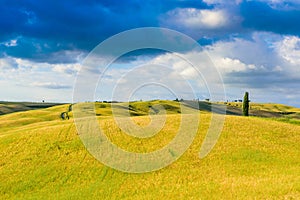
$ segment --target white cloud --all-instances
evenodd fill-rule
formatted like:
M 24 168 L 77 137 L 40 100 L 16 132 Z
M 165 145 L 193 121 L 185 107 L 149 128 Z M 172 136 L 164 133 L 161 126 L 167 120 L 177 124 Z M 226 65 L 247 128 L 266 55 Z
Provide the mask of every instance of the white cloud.
M 196 39 L 199 39 L 204 37 L 209 38 L 217 36 L 223 36 L 228 33 L 232 33 L 237 32 L 241 29 L 241 23 L 243 19 L 239 13 L 239 9 L 235 2 L 225 4 L 228 6 L 223 6 L 223 4 L 219 4 L 213 5 L 212 9 L 185 8 L 177 8 L 169 11 L 165 13 L 160 16 L 159 21 L 161 26 L 177 30 L 182 32 Z
M 127 66 L 127 62 L 122 64 L 118 63 L 113 65 L 102 75 L 110 78 L 105 78 L 99 83 L 97 91 L 97 97 L 101 99 L 112 99 L 112 95 L 115 95 L 113 99 L 116 100 L 126 100 L 131 96 L 139 99 L 168 98 L 175 99 L 173 91 L 178 98 L 189 99 L 193 99 L 197 98 L 203 99 L 205 95 L 209 97 L 205 81 L 211 83 L 217 83 L 215 75 L 210 73 L 211 71 L 207 65 L 207 60 L 201 52 L 189 52 L 184 54 L 173 53 L 169 53 L 158 55 L 158 56 L 146 59 L 142 55 L 141 60 L 143 60 L 142 66 L 140 61 L 131 62 L 132 66 L 126 69 L 120 65 Z M 198 66 L 193 66 L 188 62 L 196 63 Z M 135 94 L 142 95 L 139 97 L 135 96 Z M 204 81 L 202 77 L 207 77 Z
M 44 98 L 47 101 L 63 101 L 72 102 L 72 89 L 75 78 L 75 74 L 79 69 L 79 64 L 59 64 L 39 63 L 31 61 L 25 59 L 10 57 L 4 57 L 0 59 L 0 78 L 2 87 L 1 88 L 0 99 L 11 100 L 22 100 L 39 101 Z
M 172 23 L 177 23 L 178 26 L 183 26 L 187 28 L 200 29 L 200 28 L 205 29 L 215 29 L 224 27 L 228 25 L 229 23 L 229 17 L 226 11 L 224 10 L 208 10 L 192 8 L 184 8 L 180 9 L 178 8 L 168 12 L 166 15 L 167 16 L 166 20 L 175 21 Z
M 223 72 L 223 73 L 238 72 L 249 70 L 253 70 L 256 69 L 256 66 L 252 64 L 246 64 L 237 59 L 232 59 L 227 57 L 223 57 L 221 58 L 216 58 L 215 57 L 214 62 L 219 70 Z
M 197 28 L 211 29 L 220 28 L 226 26 L 229 22 L 227 13 L 223 10 L 201 10 L 193 8 L 185 8 L 183 9 L 178 9 L 174 10 L 169 13 L 170 16 L 175 18 L 180 24 L 188 28 L 194 28 L 199 29 Z
M 126 72 L 122 74 L 122 77 L 114 82 L 113 85 L 116 90 L 114 94 L 117 99 L 124 99 L 129 98 L 137 92 L 141 90 L 143 91 L 142 93 L 146 96 L 150 96 L 155 93 L 158 94 L 162 93 L 163 87 L 157 87 L 157 90 L 147 90 L 147 87 L 157 85 L 164 85 L 169 88 L 171 88 L 176 91 L 180 90 L 184 85 L 182 81 L 178 75 L 174 74 L 172 69 L 160 65 L 154 64 L 147 64 L 140 66 L 136 66 Z M 144 98 L 142 95 L 140 98 Z
M 189 54 L 182 55 L 184 54 L 167 53 L 167 54 L 160 55 L 152 59 L 149 63 L 158 64 L 164 65 L 169 67 L 173 69 L 175 73 L 179 74 L 181 76 L 186 79 L 192 79 L 196 77 L 198 72 L 196 70 L 193 66 L 183 59 L 181 57 L 187 58 L 190 57 Z
M 300 66 L 300 38 L 293 36 L 282 36 L 265 32 L 255 32 L 250 39 L 235 38 L 225 41 L 219 41 L 211 45 L 204 47 L 207 53 L 201 51 L 188 52 L 180 54 L 174 53 L 168 53 L 159 55 L 153 58 L 141 56 L 136 60 L 129 63 L 114 63 L 108 70 L 101 74 L 99 70 L 92 73 L 97 78 L 102 75 L 103 78 L 96 96 L 99 99 L 108 100 L 115 86 L 119 84 L 119 89 L 117 95 L 119 98 L 128 96 L 135 89 L 143 83 L 148 82 L 152 82 L 161 83 L 175 89 L 176 93 L 182 95 L 180 98 L 193 98 L 189 89 L 189 84 L 193 86 L 196 95 L 202 100 L 204 96 L 209 97 L 205 84 L 210 87 L 212 82 L 214 85 L 218 79 L 216 72 L 221 72 L 225 81 L 226 89 L 230 97 L 237 98 L 241 96 L 246 89 L 251 92 L 251 98 L 255 101 L 277 101 L 279 91 L 283 99 L 285 95 L 292 94 L 296 87 L 297 89 L 300 81 L 299 64 Z M 15 94 L 9 90 L 21 91 L 19 98 L 27 98 L 32 96 L 33 100 L 48 99 L 71 101 L 72 91 L 69 87 L 72 87 L 75 79 L 75 74 L 80 70 L 80 64 L 61 64 L 38 63 L 19 58 L 5 57 L 0 59 L 0 81 L 3 86 L 3 91 L 0 95 L 0 99 L 13 99 Z M 139 89 L 136 94 L 143 95 L 142 99 L 153 98 L 163 98 L 165 93 L 170 92 L 165 89 L 158 86 L 149 87 L 147 86 Z M 92 67 L 98 68 L 103 59 L 92 59 Z M 298 94 L 289 100 L 289 102 L 295 102 L 299 96 Z M 217 69 L 213 70 L 213 66 L 209 59 L 211 59 Z M 196 63 L 193 67 L 188 61 Z M 131 69 L 141 65 L 146 65 L 135 69 Z M 279 100 L 284 103 L 284 99 Z
M 278 65 L 282 65 L 282 60 L 277 54 L 274 49 L 274 46 L 278 40 L 279 41 L 283 38 L 277 35 L 263 32 L 256 32 L 252 34 L 252 38 L 248 39 L 234 38 L 228 41 L 219 41 L 210 46 L 206 46 L 205 48 L 211 57 L 214 62 L 221 62 L 220 58 L 221 59 L 229 58 L 233 60 L 238 60 L 248 66 L 247 68 L 252 68 L 252 70 L 255 65 L 257 69 L 261 66 L 265 66 L 269 68 L 272 68 Z
M 278 54 L 283 58 L 290 63 L 294 65 L 300 65 L 300 38 L 295 36 L 285 36 L 283 40 L 276 43 L 276 46 Z
M 0 58 L 0 70 L 13 70 L 17 68 L 18 68 L 18 63 L 15 61 L 17 60 L 11 57 L 6 57 L 4 58 Z
M 79 63 L 76 63 L 72 64 L 54 64 L 52 65 L 54 73 L 55 72 L 64 73 L 64 74 L 71 75 L 75 74 L 80 71 L 81 65 Z
M 236 98 L 246 90 L 251 91 L 253 101 L 263 101 L 284 102 L 284 97 L 293 91 L 292 88 L 297 88 L 300 81 L 300 76 L 299 69 L 300 59 L 299 37 L 283 36 L 265 32 L 255 32 L 250 39 L 235 38 L 229 41 L 220 41 L 205 47 L 206 52 L 215 65 L 217 69 L 223 76 L 225 80 L 225 84 L 230 97 Z M 177 56 L 171 53 L 165 54 L 158 56 L 151 61 L 154 63 L 163 63 L 171 68 L 178 74 L 189 80 L 199 80 L 203 78 L 198 76 L 198 72 L 204 75 L 203 77 L 208 84 L 212 83 L 216 78 L 217 74 L 206 65 L 208 61 L 205 52 L 188 52 Z M 191 67 L 186 61 L 179 58 L 183 57 L 188 60 L 198 64 L 196 70 Z M 282 99 L 277 99 L 276 93 L 280 89 L 282 95 Z M 294 98 L 285 102 L 294 102 Z M 172 85 L 175 80 L 170 79 Z M 202 86 L 199 81 L 195 83 Z M 203 93 L 201 89 L 197 90 Z M 292 63 L 298 63 L 297 65 Z
M 194 68 L 190 67 L 185 69 L 179 74 L 182 75 L 184 77 L 190 78 L 194 78 L 197 77 L 197 72 Z
M 224 10 L 212 10 L 214 11 L 208 10 L 202 10 L 198 11 L 196 10 L 192 10 L 190 14 L 190 17 L 187 17 L 186 21 L 185 21 L 188 26 L 195 27 L 214 28 L 222 27 L 227 25 L 228 23 L 228 17 Z

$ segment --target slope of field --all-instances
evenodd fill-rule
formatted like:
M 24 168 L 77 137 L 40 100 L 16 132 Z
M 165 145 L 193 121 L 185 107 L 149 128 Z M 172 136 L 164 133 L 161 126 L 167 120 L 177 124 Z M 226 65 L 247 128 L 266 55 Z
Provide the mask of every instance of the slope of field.
M 217 113 L 222 114 L 226 108 L 226 115 L 235 115 L 242 116 L 242 103 L 236 102 L 230 102 L 226 103 L 222 102 L 214 103 L 203 101 L 188 101 L 180 102 L 161 100 L 152 100 L 154 101 L 140 102 L 142 101 L 132 102 L 128 105 L 125 103 L 114 103 L 113 105 L 119 109 L 129 109 L 130 115 L 135 116 L 147 115 L 156 111 L 152 106 L 159 104 L 164 106 L 168 114 L 174 113 L 180 113 L 180 103 L 188 107 L 195 109 L 199 109 L 202 111 L 213 112 Z M 249 112 L 250 116 L 270 117 L 283 118 L 281 117 L 289 118 L 300 119 L 300 109 L 293 107 L 281 104 L 267 103 L 250 103 L 250 108 Z M 64 105 L 57 103 L 41 103 L 19 102 L 0 102 L 0 115 L 23 111 L 33 110 L 46 108 L 58 105 Z M 109 103 L 101 103 L 97 102 L 95 105 L 96 113 L 97 116 L 108 116 L 112 115 L 111 104 Z M 64 110 L 67 111 L 68 109 Z
M 157 105 L 162 105 L 168 114 L 173 114 L 180 113 L 180 102 L 161 100 L 154 100 L 152 101 L 148 101 L 144 102 L 140 101 L 127 103 L 112 103 L 114 104 L 106 103 L 101 103 L 97 102 L 94 104 L 97 116 L 111 116 L 112 114 L 112 106 L 115 110 L 117 112 L 113 114 L 115 114 L 119 112 L 128 112 L 132 116 L 141 116 L 151 114 L 159 114 L 159 109 L 154 106 Z
M 270 112 L 274 112 L 282 114 L 300 113 L 300 108 L 297 108 L 290 106 L 282 104 L 270 103 L 254 103 L 250 102 L 250 110 L 266 111 Z M 239 103 L 233 102 L 235 103 L 229 103 L 227 104 L 233 106 L 237 107 L 242 108 L 243 103 Z
M 266 117 L 277 118 L 287 118 L 284 120 L 288 121 L 288 119 L 300 119 L 300 108 L 296 108 L 291 106 L 281 104 L 269 103 L 252 103 L 251 101 L 249 109 L 249 115 L 252 116 Z M 221 106 L 226 107 L 227 111 L 226 114 L 233 115 L 242 115 L 242 107 L 243 103 L 239 102 L 216 102 L 218 103 L 213 103 L 214 106 L 219 107 Z M 211 103 L 207 102 L 200 102 L 200 108 L 207 109 L 210 104 L 211 106 Z
M 300 126 L 273 120 L 253 117 L 227 116 L 220 139 L 210 154 L 203 159 L 199 159 L 199 150 L 203 141 L 211 119 L 211 113 L 201 112 L 201 120 L 198 132 L 191 146 L 180 159 L 164 169 L 155 172 L 140 174 L 131 174 L 118 171 L 105 166 L 98 161 L 87 151 L 79 138 L 72 118 L 68 120 L 61 120 L 59 116 L 61 112 L 67 111 L 69 104 L 45 109 L 14 113 L 0 116 L 0 178 L 0 199 L 162 199 L 300 199 Z M 169 142 L 175 135 L 179 123 L 169 123 L 180 121 L 176 102 L 173 103 L 168 116 L 169 122 L 163 130 L 155 136 L 148 139 L 139 139 L 130 137 L 119 131 L 118 127 L 110 116 L 109 104 L 96 104 L 96 112 L 99 122 L 107 132 L 107 137 L 117 145 L 129 151 L 146 152 L 161 148 Z M 150 108 L 148 104 L 137 103 L 129 109 L 141 115 L 146 115 Z M 148 116 L 136 116 L 132 118 L 140 124 L 147 124 L 149 120 Z
M 296 108 L 291 106 L 281 104 L 271 103 L 254 103 L 250 102 L 250 109 L 256 110 L 271 111 L 269 112 L 287 113 L 296 112 L 300 113 L 300 108 Z M 236 106 L 242 108 L 242 103 L 238 102 L 229 102 L 228 105 Z
M 57 105 L 62 105 L 58 103 L 43 103 L 25 102 L 6 102 L 0 101 L 0 115 L 7 114 L 15 112 L 25 111 L 30 110 L 46 108 L 51 107 Z

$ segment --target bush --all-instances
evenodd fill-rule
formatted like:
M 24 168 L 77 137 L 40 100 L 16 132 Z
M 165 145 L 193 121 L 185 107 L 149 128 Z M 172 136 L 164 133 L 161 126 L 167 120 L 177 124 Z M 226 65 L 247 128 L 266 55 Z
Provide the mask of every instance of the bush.
M 99 108 L 106 108 L 106 105 L 105 104 L 101 104 L 100 103 Z

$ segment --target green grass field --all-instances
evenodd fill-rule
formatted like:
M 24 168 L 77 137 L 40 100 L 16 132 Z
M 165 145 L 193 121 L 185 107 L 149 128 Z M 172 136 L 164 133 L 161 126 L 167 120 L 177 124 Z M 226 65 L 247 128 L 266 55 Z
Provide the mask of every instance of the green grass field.
M 209 126 L 212 113 L 200 111 L 201 120 L 197 134 L 190 148 L 175 162 L 167 167 L 155 172 L 136 174 L 124 173 L 105 166 L 95 159 L 86 149 L 78 136 L 72 115 L 70 120 L 60 120 L 60 113 L 66 111 L 69 105 L 61 105 L 43 109 L 12 113 L 0 116 L 0 199 L 300 199 L 300 127 L 297 119 L 293 119 L 296 123 L 279 118 L 280 119 L 254 117 L 226 116 L 225 122 L 222 133 L 216 145 L 208 156 L 203 159 L 199 159 L 199 151 Z M 173 138 L 176 132 L 180 118 L 180 111 L 178 102 L 162 101 L 154 101 L 150 102 L 135 102 L 130 105 L 130 114 L 135 122 L 143 126 L 149 123 L 150 106 L 160 103 L 165 107 L 168 114 L 165 126 L 157 135 L 147 139 L 139 139 L 128 136 L 119 131 L 112 117 L 110 104 L 100 103 L 95 104 L 97 118 L 100 124 L 107 132 L 107 137 L 115 144 L 129 151 L 140 152 L 149 152 L 163 147 Z M 127 105 L 119 104 L 119 109 L 128 109 Z M 290 111 L 295 108 L 286 108 Z

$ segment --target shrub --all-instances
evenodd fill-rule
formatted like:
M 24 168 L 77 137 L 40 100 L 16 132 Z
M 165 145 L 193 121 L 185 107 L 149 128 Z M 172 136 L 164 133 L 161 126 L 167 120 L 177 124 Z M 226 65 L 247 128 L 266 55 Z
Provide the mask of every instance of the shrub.
M 105 104 L 101 104 L 100 103 L 99 108 L 106 108 L 106 105 Z

